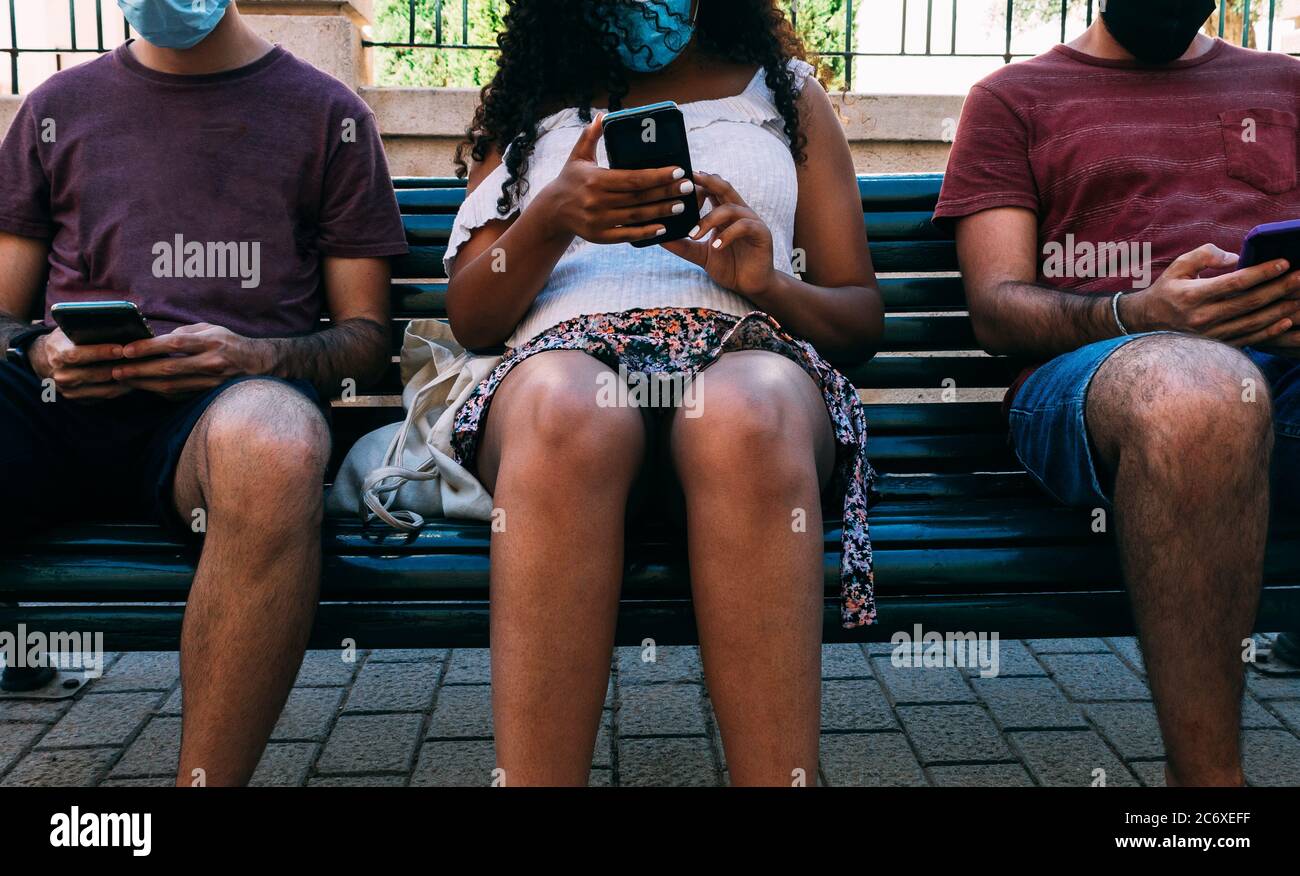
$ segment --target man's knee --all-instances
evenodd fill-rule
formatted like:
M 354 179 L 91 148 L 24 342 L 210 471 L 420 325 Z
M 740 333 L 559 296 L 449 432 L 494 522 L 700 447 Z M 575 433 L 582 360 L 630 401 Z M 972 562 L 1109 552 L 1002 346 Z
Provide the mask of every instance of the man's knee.
M 1207 339 L 1184 335 L 1158 335 L 1130 342 L 1111 356 L 1098 372 L 1088 393 L 1088 427 L 1101 451 L 1115 459 L 1120 453 L 1137 453 L 1159 464 L 1181 467 L 1219 462 L 1266 464 L 1272 440 L 1272 410 L 1267 381 L 1248 357 L 1232 347 Z
M 244 381 L 221 394 L 212 404 L 201 422 L 204 462 L 200 479 L 206 502 L 212 509 L 227 509 L 244 520 L 261 520 L 266 517 L 319 520 L 322 498 L 323 480 L 330 453 L 330 431 L 320 411 L 302 393 L 276 381 Z

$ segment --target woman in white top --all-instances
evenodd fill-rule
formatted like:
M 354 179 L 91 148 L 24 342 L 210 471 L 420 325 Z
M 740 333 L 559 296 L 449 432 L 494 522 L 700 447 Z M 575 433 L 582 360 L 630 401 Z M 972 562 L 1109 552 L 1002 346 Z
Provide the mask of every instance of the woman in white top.
M 624 560 L 625 530 L 684 518 L 692 591 L 706 678 L 733 784 L 814 784 L 817 776 L 824 585 L 822 500 L 843 525 L 841 622 L 848 628 L 871 623 L 875 614 L 866 516 L 871 477 L 862 407 L 852 386 L 827 362 L 865 362 L 880 340 L 883 321 L 851 156 L 836 113 L 776 0 L 518 0 L 505 20 L 499 68 L 468 131 L 469 189 L 446 250 L 449 317 L 458 339 L 472 350 L 506 345 L 506 357 L 458 413 L 453 443 L 460 461 L 475 470 L 504 515 L 491 544 L 492 680 L 497 759 L 509 785 L 586 783 L 607 686 Z M 603 110 L 674 100 L 684 115 L 694 170 L 610 171 L 601 138 Z M 703 217 L 690 238 L 638 249 L 628 242 L 660 236 L 670 201 L 694 191 Z M 657 631 L 627 629 L 626 639 L 653 639 Z

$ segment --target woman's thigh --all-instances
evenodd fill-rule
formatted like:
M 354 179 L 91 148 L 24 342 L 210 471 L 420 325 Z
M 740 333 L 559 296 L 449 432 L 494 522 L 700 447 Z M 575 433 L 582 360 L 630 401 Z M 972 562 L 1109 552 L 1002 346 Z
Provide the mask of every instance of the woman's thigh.
M 504 457 L 519 447 L 553 445 L 564 447 L 563 458 L 556 456 L 555 464 L 562 464 L 564 458 L 582 460 L 585 456 L 594 464 L 611 454 L 639 466 L 645 453 L 645 424 L 638 409 L 607 404 L 608 392 L 601 392 L 611 378 L 617 380 L 617 373 L 595 357 L 575 350 L 552 350 L 535 354 L 513 366 L 494 392 L 480 428 L 480 440 L 475 465 L 479 479 L 489 492 L 494 492 Z

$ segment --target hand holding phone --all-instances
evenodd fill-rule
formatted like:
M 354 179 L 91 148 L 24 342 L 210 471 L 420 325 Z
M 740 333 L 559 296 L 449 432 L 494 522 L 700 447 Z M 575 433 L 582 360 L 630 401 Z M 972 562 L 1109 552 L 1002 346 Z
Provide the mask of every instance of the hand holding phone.
M 632 170 L 603 168 L 596 163 L 596 151 L 603 129 L 603 117 L 598 117 L 584 129 L 561 172 L 539 195 L 533 206 L 552 218 L 552 223 L 559 232 L 599 244 L 628 243 L 650 245 L 667 237 L 667 226 L 661 219 L 664 214 L 673 215 L 671 201 L 690 194 L 693 204 L 694 186 L 685 168 L 674 166 Z M 685 214 L 687 207 L 682 203 L 680 213 Z
M 683 115 L 675 102 L 666 101 L 610 113 L 603 118 L 603 136 L 611 169 L 638 170 L 667 167 L 682 168 L 684 180 L 692 180 L 694 176 Z M 680 191 L 671 193 L 672 197 L 660 204 L 661 211 L 658 217 L 666 231 L 657 239 L 639 240 L 632 243 L 638 247 L 682 239 L 699 224 L 698 202 L 691 188 L 681 187 Z

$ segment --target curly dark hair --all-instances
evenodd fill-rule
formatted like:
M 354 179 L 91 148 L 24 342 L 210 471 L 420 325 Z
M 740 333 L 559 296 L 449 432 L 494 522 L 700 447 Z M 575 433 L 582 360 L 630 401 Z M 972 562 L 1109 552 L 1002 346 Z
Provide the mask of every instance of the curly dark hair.
M 468 176 L 467 156 L 481 163 L 494 148 L 502 153 L 508 174 L 496 206 L 504 216 L 524 193 L 525 176 L 541 118 L 564 107 L 577 107 L 584 123 L 591 120 L 594 97 L 607 94 L 609 110 L 619 110 L 629 89 L 616 48 L 628 35 L 618 23 L 617 8 L 635 0 L 509 0 L 502 33 L 498 36 L 499 56 L 496 76 L 480 91 L 480 103 L 455 157 L 458 177 Z M 796 162 L 803 163 L 806 138 L 801 132 L 793 76 L 787 68 L 788 59 L 806 59 L 804 45 L 776 0 L 699 0 L 694 39 L 699 50 L 718 59 L 761 66 L 784 122 L 784 130 Z M 654 18 L 646 3 L 642 14 Z M 634 52 L 647 47 L 629 46 Z

